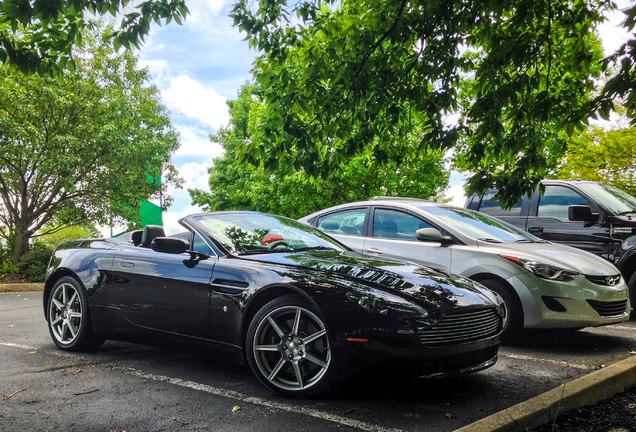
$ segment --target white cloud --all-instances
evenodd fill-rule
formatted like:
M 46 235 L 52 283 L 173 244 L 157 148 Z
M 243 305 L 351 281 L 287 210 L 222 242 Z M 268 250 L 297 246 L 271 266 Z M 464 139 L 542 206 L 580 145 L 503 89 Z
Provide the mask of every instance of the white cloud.
M 211 87 L 205 87 L 199 82 L 184 74 L 174 77 L 170 79 L 170 85 L 168 89 L 162 91 L 162 96 L 168 107 L 183 114 L 187 117 L 197 120 L 214 129 L 218 129 L 222 126 L 227 125 L 229 121 L 229 110 L 226 103 L 227 98 L 221 96 Z
M 200 160 L 204 160 L 211 162 L 213 158 L 221 156 L 224 151 L 221 145 L 215 142 L 210 141 L 209 136 L 209 132 L 194 126 L 180 124 L 175 126 L 180 134 L 180 140 L 181 146 L 174 155 L 174 158 L 195 156 Z
M 212 19 L 218 15 L 227 2 L 224 0 L 191 0 L 187 3 L 190 13 L 186 19 L 186 24 L 189 25 L 191 24 L 195 26 L 207 25 L 211 23 Z
M 466 194 L 465 194 L 463 185 L 461 184 L 454 186 L 450 187 L 446 192 L 445 190 L 445 196 L 451 199 L 449 204 L 454 205 L 459 207 L 463 207 L 466 199 Z
M 163 215 L 164 230 L 168 236 L 169 235 L 185 230 L 185 228 L 178 223 L 178 220 L 188 215 L 196 213 L 202 212 L 201 208 L 195 205 L 190 205 L 183 210 L 179 212 L 168 212 Z
M 208 168 L 212 165 L 208 163 L 202 163 L 193 162 L 184 164 L 179 170 L 181 175 L 185 181 L 184 189 L 192 189 L 196 188 L 201 189 L 208 189 L 208 177 L 209 179 Z

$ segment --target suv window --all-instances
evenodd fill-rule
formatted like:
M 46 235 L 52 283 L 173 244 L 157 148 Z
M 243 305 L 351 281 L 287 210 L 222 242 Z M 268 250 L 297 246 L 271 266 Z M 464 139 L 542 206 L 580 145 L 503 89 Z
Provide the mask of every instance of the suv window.
M 568 212 L 569 205 L 588 205 L 587 200 L 573 190 L 569 188 L 561 186 L 546 186 L 544 195 L 540 196 L 537 216 L 542 217 L 553 217 L 565 221 L 569 221 Z
M 376 209 L 374 215 L 373 232 L 372 236 L 376 237 L 409 240 L 416 240 L 415 234 L 418 229 L 423 228 L 431 228 L 431 225 L 420 219 L 406 213 L 399 211 L 384 209 Z
M 481 201 L 479 211 L 492 216 L 521 216 L 522 199 L 519 200 L 512 208 L 508 210 L 504 210 L 501 206 L 499 199 L 494 199 L 497 192 L 496 190 L 488 190 L 484 195 Z
M 366 215 L 366 208 L 360 208 L 356 209 L 346 210 L 329 214 L 317 219 L 316 223 L 316 227 L 322 231 L 329 233 L 355 235 L 361 236 Z

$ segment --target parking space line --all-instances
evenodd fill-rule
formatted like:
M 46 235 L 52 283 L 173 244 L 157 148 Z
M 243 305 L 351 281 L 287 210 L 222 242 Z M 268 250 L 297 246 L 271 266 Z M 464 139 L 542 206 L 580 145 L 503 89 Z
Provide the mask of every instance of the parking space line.
M 522 360 L 547 363 L 559 366 L 565 366 L 577 369 L 585 370 L 596 369 L 590 366 L 570 363 L 563 361 L 542 358 L 538 358 L 530 356 L 515 354 L 499 352 L 499 356 L 518 360 Z
M 107 366 L 138 377 L 155 381 L 168 383 L 174 385 L 208 393 L 214 395 L 236 400 L 246 403 L 257 405 L 312 417 L 369 432 L 400 432 L 400 429 L 388 428 L 309 408 L 283 402 L 264 399 L 259 397 L 251 396 L 238 392 L 191 381 L 187 381 L 167 376 L 148 373 L 132 368 L 122 367 L 110 362 L 104 362 L 99 364 Z M 30 350 L 44 351 L 54 355 L 69 358 L 86 359 L 81 354 L 69 353 L 62 351 L 51 350 L 20 344 L 0 342 L 0 345 L 5 346 Z

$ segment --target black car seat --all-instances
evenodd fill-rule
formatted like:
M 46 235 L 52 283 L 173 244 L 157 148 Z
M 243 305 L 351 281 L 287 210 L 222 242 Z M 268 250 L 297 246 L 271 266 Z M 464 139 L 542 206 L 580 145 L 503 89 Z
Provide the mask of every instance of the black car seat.
M 145 226 L 142 234 L 140 247 L 150 248 L 153 239 L 157 237 L 164 237 L 165 233 L 162 226 L 154 225 Z

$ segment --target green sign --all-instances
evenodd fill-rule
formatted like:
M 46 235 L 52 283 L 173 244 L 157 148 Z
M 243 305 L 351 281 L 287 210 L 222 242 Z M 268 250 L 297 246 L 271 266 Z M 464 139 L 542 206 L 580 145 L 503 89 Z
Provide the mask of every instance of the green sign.
M 162 213 L 161 207 L 158 206 L 145 200 L 141 200 L 141 205 L 139 213 L 141 220 L 141 226 L 144 227 L 147 225 L 158 225 L 163 226 Z

